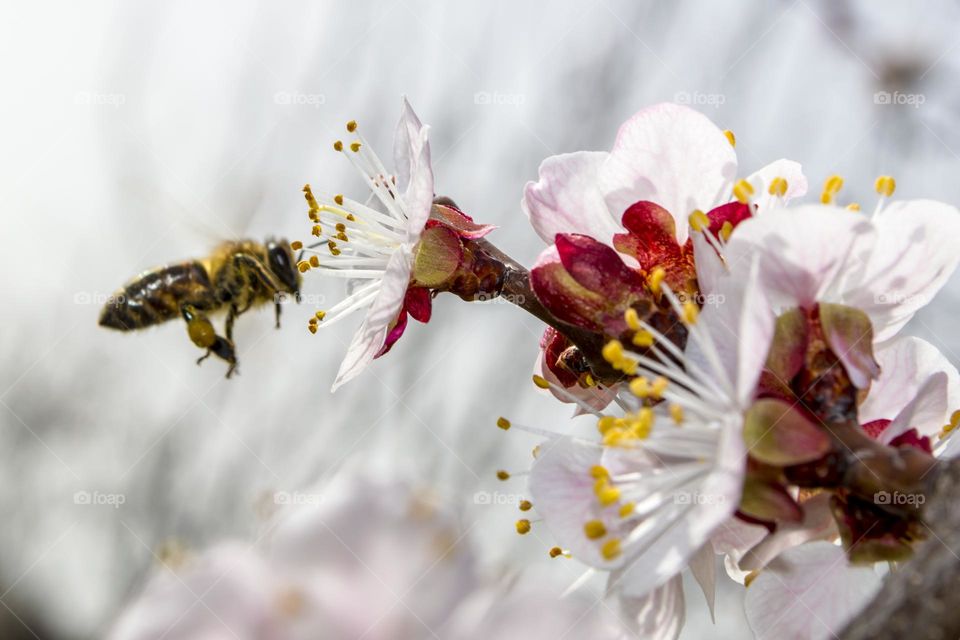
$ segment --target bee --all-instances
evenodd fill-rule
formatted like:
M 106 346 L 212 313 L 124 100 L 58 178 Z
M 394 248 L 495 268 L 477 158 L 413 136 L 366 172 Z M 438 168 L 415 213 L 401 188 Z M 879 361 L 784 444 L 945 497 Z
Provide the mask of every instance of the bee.
M 102 309 L 98 325 L 122 331 L 131 331 L 159 324 L 180 317 L 185 321 L 188 335 L 193 343 L 207 352 L 196 361 L 198 365 L 212 354 L 228 363 L 227 379 L 235 372 L 238 364 L 232 335 L 235 319 L 253 307 L 274 301 L 276 328 L 280 327 L 281 304 L 279 299 L 285 294 L 291 294 L 299 303 L 301 278 L 290 245 L 284 240 L 268 238 L 263 244 L 250 240 L 229 241 L 221 244 L 206 258 L 162 266 L 141 273 L 121 288 Z M 218 335 L 207 314 L 226 310 L 225 335 Z

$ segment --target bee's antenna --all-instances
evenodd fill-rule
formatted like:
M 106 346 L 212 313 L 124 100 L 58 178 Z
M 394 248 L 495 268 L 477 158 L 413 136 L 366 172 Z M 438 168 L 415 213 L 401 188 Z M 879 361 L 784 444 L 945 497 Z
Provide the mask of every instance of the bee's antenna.
M 308 245 L 301 249 L 296 258 L 296 263 L 300 262 L 304 254 L 306 249 L 309 249 L 317 247 L 327 243 L 324 239 L 315 243 Z

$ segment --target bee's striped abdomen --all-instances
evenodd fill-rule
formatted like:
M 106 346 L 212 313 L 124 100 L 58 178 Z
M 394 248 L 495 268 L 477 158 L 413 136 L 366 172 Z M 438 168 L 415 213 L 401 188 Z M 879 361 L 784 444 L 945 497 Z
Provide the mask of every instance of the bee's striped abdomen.
M 161 323 L 179 316 L 181 305 L 190 304 L 201 310 L 211 310 L 218 305 L 207 271 L 200 262 L 195 261 L 162 267 L 146 272 L 125 285 L 102 309 L 99 325 L 125 331 L 137 329 Z

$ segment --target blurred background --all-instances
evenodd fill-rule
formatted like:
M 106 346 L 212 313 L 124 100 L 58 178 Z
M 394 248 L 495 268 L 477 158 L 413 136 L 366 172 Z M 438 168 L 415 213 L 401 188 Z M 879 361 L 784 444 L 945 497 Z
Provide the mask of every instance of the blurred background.
M 180 323 L 125 335 L 97 327 L 98 308 L 123 282 L 153 265 L 204 255 L 219 239 L 309 236 L 301 185 L 363 196 L 362 183 L 330 144 L 354 117 L 380 155 L 389 159 L 401 94 L 406 94 L 424 122 L 431 124 L 436 187 L 478 220 L 499 225 L 491 240 L 528 265 L 543 247 L 519 209 L 520 191 L 546 156 L 578 149 L 608 150 L 620 123 L 641 107 L 660 101 L 686 102 L 736 134 L 744 174 L 782 156 L 802 161 L 814 192 L 830 173 L 846 177 L 846 198 L 872 204 L 875 175 L 894 174 L 900 196 L 960 201 L 960 87 L 960 9 L 955 2 L 690 1 L 575 0 L 435 3 L 418 0 L 296 2 L 0 2 L 0 220 L 2 224 L 0 366 L 0 637 L 100 638 L 170 545 L 197 550 L 223 538 L 250 539 L 278 496 L 321 486 L 346 464 L 412 478 L 454 505 L 489 571 L 513 570 L 562 592 L 581 571 L 573 561 L 549 561 L 546 529 L 521 538 L 512 531 L 524 479 L 499 484 L 495 470 L 527 468 L 533 441 L 493 427 L 498 415 L 540 426 L 567 419 L 570 409 L 535 391 L 529 381 L 542 325 L 506 303 L 467 304 L 441 295 L 429 326 L 413 324 L 391 354 L 333 396 L 328 391 L 355 322 L 310 336 L 305 327 L 314 305 L 287 305 L 279 332 L 269 310 L 244 315 L 235 327 L 241 375 L 227 382 L 222 361 L 193 364 L 198 354 Z M 686 637 L 744 635 L 741 586 L 730 585 L 719 593 L 715 628 L 698 593 L 689 588 Z M 960 337 L 954 329 L 960 282 L 956 277 L 937 301 L 919 314 L 909 329 L 940 347 L 960 366 Z M 337 288 L 307 275 L 304 293 L 336 300 Z

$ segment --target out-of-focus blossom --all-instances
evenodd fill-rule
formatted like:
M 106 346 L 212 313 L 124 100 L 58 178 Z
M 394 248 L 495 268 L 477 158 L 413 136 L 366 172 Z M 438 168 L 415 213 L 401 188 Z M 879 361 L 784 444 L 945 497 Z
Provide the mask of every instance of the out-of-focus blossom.
M 347 123 L 347 131 L 358 138 L 352 142 L 335 141 L 334 148 L 345 155 L 362 176 L 375 202 L 368 205 L 337 194 L 314 194 L 309 185 L 304 188 L 314 235 L 321 240 L 303 249 L 311 257 L 298 263 L 301 273 L 316 268 L 325 276 L 348 279 L 349 295 L 331 308 L 318 312 L 310 321 L 310 328 L 314 333 L 318 326 L 329 326 L 357 311 L 363 311 L 364 318 L 348 349 L 333 386 L 334 390 L 357 375 L 376 358 L 386 353 L 405 331 L 408 315 L 421 322 L 428 322 L 431 314 L 430 283 L 454 272 L 461 262 L 460 237 L 478 238 L 493 228 L 477 224 L 453 206 L 433 206 L 434 182 L 428 138 L 429 127 L 422 124 L 405 98 L 395 136 L 394 157 L 396 174 L 390 174 L 362 136 L 355 121 Z

